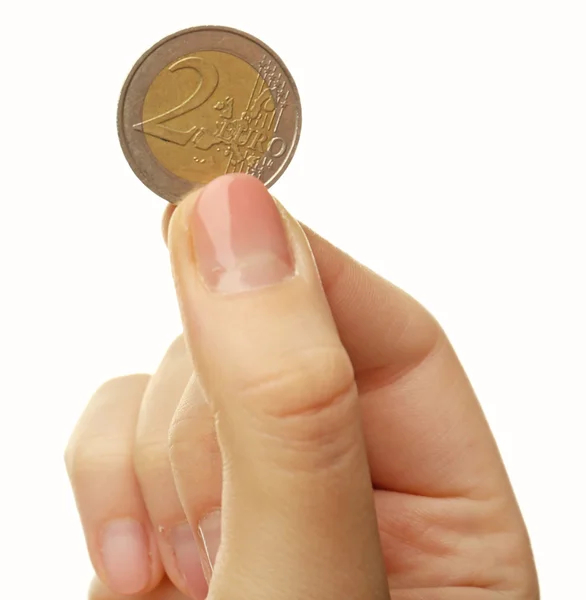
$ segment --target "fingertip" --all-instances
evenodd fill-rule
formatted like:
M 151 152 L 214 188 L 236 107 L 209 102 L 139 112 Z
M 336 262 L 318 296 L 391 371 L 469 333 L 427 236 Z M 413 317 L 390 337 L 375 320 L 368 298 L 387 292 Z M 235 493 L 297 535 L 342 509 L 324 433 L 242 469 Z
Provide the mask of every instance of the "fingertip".
M 102 567 L 105 572 L 106 581 L 109 587 L 119 593 L 126 595 L 134 595 L 152 589 L 157 582 L 153 581 L 152 572 L 153 552 L 156 548 L 151 535 L 140 521 L 130 518 L 115 519 L 105 524 L 101 531 L 99 546 Z

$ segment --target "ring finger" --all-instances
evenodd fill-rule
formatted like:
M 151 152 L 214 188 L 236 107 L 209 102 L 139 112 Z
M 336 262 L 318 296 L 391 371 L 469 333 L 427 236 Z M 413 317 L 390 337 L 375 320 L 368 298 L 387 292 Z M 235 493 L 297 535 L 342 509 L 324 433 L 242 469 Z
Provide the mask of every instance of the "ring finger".
M 154 588 L 161 579 L 163 572 L 158 553 L 156 540 L 133 468 L 133 448 L 137 418 L 144 392 L 150 378 L 145 374 L 111 380 L 96 392 L 80 419 L 67 447 L 65 461 L 75 496 L 91 559 L 97 575 L 114 592 L 129 595 L 148 591 Z

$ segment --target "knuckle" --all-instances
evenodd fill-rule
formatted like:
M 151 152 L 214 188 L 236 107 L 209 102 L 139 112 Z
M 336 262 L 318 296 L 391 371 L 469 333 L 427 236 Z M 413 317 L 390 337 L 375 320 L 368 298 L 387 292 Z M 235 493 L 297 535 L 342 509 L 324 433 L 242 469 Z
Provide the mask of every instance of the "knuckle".
M 148 438 L 137 438 L 134 448 L 133 458 L 133 462 L 136 473 L 141 477 L 147 474 L 169 470 L 169 447 L 166 439 L 162 438 Z
M 67 445 L 63 454 L 63 458 L 65 466 L 67 473 L 71 473 L 73 461 L 74 453 L 72 441 L 69 441 Z
M 238 401 L 251 418 L 253 428 L 261 434 L 261 438 L 272 440 L 269 444 L 273 461 L 289 469 L 312 471 L 331 468 L 343 463 L 352 453 L 356 443 L 355 423 L 360 419 L 356 388 L 351 364 L 344 350 L 320 348 L 290 358 L 283 369 L 271 372 L 249 381 L 242 389 Z
M 272 368 L 263 370 L 238 382 L 238 392 L 239 400 L 245 408 L 249 408 L 255 412 L 260 411 L 263 415 L 283 419 L 316 415 L 325 412 L 341 398 L 354 388 L 354 375 L 352 365 L 343 347 L 317 347 L 283 356 L 282 360 L 276 362 Z
M 73 431 L 68 440 L 65 448 L 63 452 L 63 457 L 66 469 L 69 474 L 71 472 L 71 468 L 75 459 L 75 456 L 78 445 L 77 427 L 75 428 L 77 429 Z
M 180 470 L 188 469 L 193 465 L 201 464 L 202 458 L 208 464 L 214 464 L 219 461 L 220 451 L 214 425 L 211 419 L 206 424 L 202 423 L 201 416 L 190 410 L 184 410 L 177 413 L 171 425 L 169 432 L 169 456 L 174 468 Z
M 88 477 L 92 477 L 93 474 L 111 470 L 126 469 L 130 464 L 130 454 L 126 441 L 104 436 L 90 436 L 76 443 L 70 443 L 65 452 L 65 459 L 67 471 L 71 480 L 74 481 Z
M 94 467 L 101 463 L 124 460 L 129 457 L 128 440 L 111 432 L 97 432 L 95 423 L 101 421 L 103 416 L 107 415 L 112 405 L 120 403 L 121 399 L 128 397 L 140 399 L 151 377 L 146 374 L 133 374 L 118 377 L 108 380 L 100 385 L 94 393 L 79 420 L 68 442 L 63 454 L 66 469 L 69 474 L 75 473 L 85 469 L 85 464 Z
M 210 415 L 202 415 L 200 411 L 187 410 L 178 412 L 171 426 L 169 434 L 169 456 L 175 484 L 178 489 L 182 489 L 189 500 L 191 510 L 199 511 L 201 515 L 219 505 L 222 494 L 222 475 L 223 467 L 222 456 L 216 436 L 214 422 Z
M 181 357 L 186 354 L 187 354 L 187 350 L 184 337 L 185 336 L 181 335 L 176 337 L 170 345 L 167 353 L 173 357 Z
M 63 455 L 66 471 L 70 477 L 71 477 L 78 467 L 79 457 L 78 449 L 79 445 L 76 442 L 73 437 L 69 441 L 66 447 Z
M 147 374 L 131 374 L 113 378 L 101 384 L 94 394 L 94 398 L 100 397 L 117 395 L 122 392 L 128 393 L 144 391 L 149 381 L 151 376 Z

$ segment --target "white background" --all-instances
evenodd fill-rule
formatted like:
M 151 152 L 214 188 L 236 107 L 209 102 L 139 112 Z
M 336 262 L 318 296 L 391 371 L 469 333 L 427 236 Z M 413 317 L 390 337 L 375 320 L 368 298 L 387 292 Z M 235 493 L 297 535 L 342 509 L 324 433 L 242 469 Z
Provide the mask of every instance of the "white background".
M 532 535 L 544 598 L 584 598 L 583 575 L 586 553 L 585 414 L 586 259 L 586 6 L 583 1 L 399 2 L 364 0 L 351 5 L 343 2 L 129 1 L 91 3 L 57 0 L 52 2 L 2 3 L 0 10 L 0 151 L 2 176 L 0 234 L 0 434 L 1 572 L 25 588 L 5 597 L 83 599 L 90 569 L 61 457 L 68 435 L 88 398 L 100 381 L 125 372 L 152 370 L 179 326 L 166 254 L 158 229 L 164 204 L 135 178 L 119 150 L 115 118 L 119 90 L 134 61 L 157 40 L 179 29 L 202 24 L 232 25 L 262 38 L 282 56 L 298 83 L 304 110 L 303 132 L 295 160 L 273 190 L 293 214 L 425 303 L 446 327 L 476 388 L 499 443 Z

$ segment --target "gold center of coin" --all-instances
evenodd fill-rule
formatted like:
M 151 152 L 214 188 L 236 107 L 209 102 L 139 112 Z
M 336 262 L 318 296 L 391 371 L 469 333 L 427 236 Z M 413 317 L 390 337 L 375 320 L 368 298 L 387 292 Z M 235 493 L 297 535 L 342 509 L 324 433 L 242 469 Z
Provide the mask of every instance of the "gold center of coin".
M 161 164 L 178 177 L 194 182 L 205 184 L 221 174 L 235 172 L 255 173 L 255 169 L 260 168 L 268 148 L 274 158 L 286 151 L 279 146 L 280 138 L 272 138 L 277 124 L 274 100 L 266 82 L 253 67 L 243 60 L 228 53 L 215 51 L 201 51 L 184 56 L 163 68 L 153 81 L 145 97 L 143 109 L 143 122 L 134 126 L 135 130 L 143 131 L 153 154 Z

